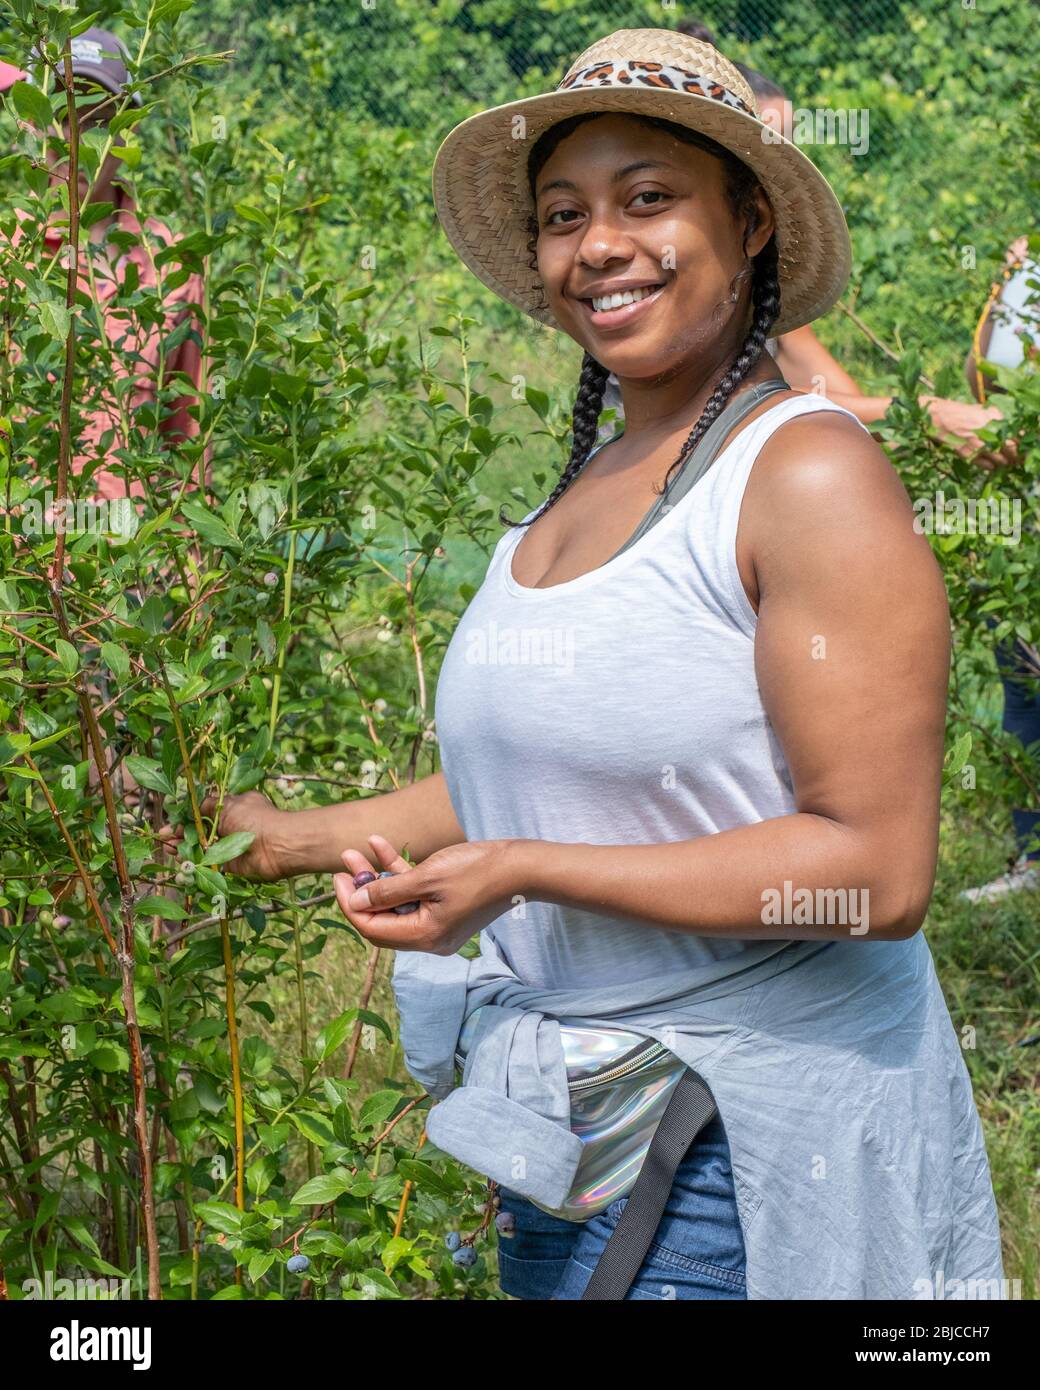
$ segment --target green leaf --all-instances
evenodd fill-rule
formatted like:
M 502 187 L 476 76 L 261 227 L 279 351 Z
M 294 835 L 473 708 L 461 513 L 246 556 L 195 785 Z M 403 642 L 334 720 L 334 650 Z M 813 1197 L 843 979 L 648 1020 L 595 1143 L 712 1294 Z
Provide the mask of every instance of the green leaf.
M 201 1108 L 213 1114 L 218 1114 L 225 1110 L 226 1104 L 217 1089 L 213 1079 L 208 1073 L 201 1072 L 194 1074 L 194 1093 Z
M 125 764 L 130 773 L 141 786 L 171 796 L 175 794 L 174 787 L 160 765 L 156 760 L 133 754 L 126 757 Z
M 248 1265 L 247 1270 L 250 1279 L 254 1284 L 259 1281 L 275 1261 L 275 1254 L 271 1252 L 262 1252 L 253 1256 Z
M 322 1205 L 332 1202 L 352 1188 L 351 1180 L 332 1174 L 321 1174 L 305 1183 L 290 1200 L 295 1205 Z
M 18 115 L 23 119 L 29 121 L 42 130 L 50 126 L 53 118 L 50 102 L 47 96 L 36 86 L 24 81 L 17 81 L 9 90 L 9 94 Z
M 544 423 L 547 419 L 550 403 L 548 395 L 544 392 L 534 387 L 525 387 L 525 399 L 527 403 L 535 412 Z
M 316 1040 L 315 1046 L 318 1057 L 324 1061 L 341 1046 L 352 1029 L 357 1019 L 358 1010 L 356 1008 L 347 1011 L 339 1016 L 320 1032 Z
M 156 895 L 150 895 L 138 901 L 135 905 L 135 913 L 140 916 L 149 916 L 154 915 L 170 921 L 181 921 L 188 916 L 187 911 L 179 904 L 165 897 Z
M 85 1222 L 82 1218 L 73 1216 L 64 1216 L 61 1221 L 62 1226 L 79 1244 L 84 1246 L 92 1253 L 100 1259 L 100 1250 Z
M 312 1142 L 321 1147 L 334 1142 L 334 1135 L 324 1120 L 310 1112 L 298 1112 L 292 1114 L 290 1118 L 302 1134 Z
M 128 1052 L 120 1045 L 109 1043 L 93 1049 L 88 1055 L 87 1059 L 94 1067 L 103 1072 L 108 1073 L 125 1072 L 129 1070 L 130 1061 Z
M 381 1125 L 388 1119 L 402 1099 L 401 1092 L 394 1090 L 383 1090 L 375 1093 L 367 1098 L 360 1112 L 359 1123 L 365 1127 L 375 1127 Z
M 243 544 L 233 534 L 223 520 L 203 504 L 199 502 L 186 501 L 181 503 L 181 512 L 202 538 L 209 544 L 221 549 L 226 548 L 241 550 Z
M 130 659 L 128 653 L 114 642 L 106 641 L 101 644 L 101 655 L 106 664 L 116 677 L 120 684 L 124 684 L 128 680 L 130 672 Z
M 69 642 L 61 638 L 56 638 L 54 645 L 61 664 L 67 675 L 71 676 L 75 674 L 79 668 L 79 654 L 76 648 Z
M 209 846 L 203 856 L 202 863 L 208 865 L 216 865 L 224 863 L 239 856 L 252 844 L 255 838 L 255 832 L 249 831 L 239 831 L 223 837 Z
M 382 1270 L 370 1269 L 358 1273 L 357 1277 L 363 1292 L 371 1296 L 401 1299 L 403 1295 L 394 1283 Z
M 45 300 L 40 306 L 40 323 L 46 333 L 55 340 L 59 342 L 66 342 L 71 328 L 71 313 L 64 305 L 55 300 Z
M 195 1215 L 203 1220 L 205 1224 L 220 1233 L 230 1235 L 236 1235 L 240 1232 L 245 1215 L 230 1204 L 218 1200 L 195 1204 Z
M 444 1174 L 440 1173 L 427 1163 L 413 1159 L 403 1159 L 398 1161 L 396 1169 L 399 1174 L 419 1187 L 432 1192 L 436 1195 L 448 1198 L 456 1196 L 460 1189 Z
M 34 752 L 43 749 L 60 740 L 77 729 L 77 725 L 69 725 L 64 728 L 55 731 L 44 737 L 35 740 L 27 751 Z

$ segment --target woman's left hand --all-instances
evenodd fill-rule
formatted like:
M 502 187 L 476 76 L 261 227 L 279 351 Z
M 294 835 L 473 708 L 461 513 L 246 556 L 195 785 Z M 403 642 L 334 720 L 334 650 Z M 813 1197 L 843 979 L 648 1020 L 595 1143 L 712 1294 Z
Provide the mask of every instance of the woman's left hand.
M 377 947 L 416 951 L 445 956 L 455 953 L 466 941 L 509 909 L 520 892 L 511 877 L 513 857 L 508 851 L 515 842 L 507 840 L 464 842 L 436 851 L 416 866 L 409 865 L 386 838 L 374 834 L 368 837 L 378 864 L 373 864 L 357 850 L 348 849 L 341 855 L 348 872 L 332 876 L 340 910 L 364 938 Z M 356 891 L 352 878 L 364 870 L 377 873 L 388 868 L 394 876 L 375 880 Z M 393 906 L 418 901 L 418 910 L 396 915 Z

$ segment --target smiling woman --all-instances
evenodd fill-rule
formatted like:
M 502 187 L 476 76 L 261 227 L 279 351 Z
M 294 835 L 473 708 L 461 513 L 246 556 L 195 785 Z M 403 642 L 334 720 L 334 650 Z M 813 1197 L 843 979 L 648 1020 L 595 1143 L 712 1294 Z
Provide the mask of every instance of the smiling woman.
M 584 348 L 568 459 L 551 494 L 503 536 L 443 658 L 435 702 L 443 773 L 397 794 L 281 817 L 269 837 L 287 873 L 327 867 L 334 844 L 351 875 L 390 870 L 355 894 L 347 874 L 336 875 L 338 904 L 368 942 L 396 950 L 394 985 L 408 1070 L 437 1100 L 426 1126 L 433 1143 L 502 1185 L 502 1289 L 521 1298 L 912 1299 L 959 1280 L 1001 1284 L 1000 1238 L 979 1114 L 922 927 L 935 874 L 950 632 L 942 578 L 898 477 L 863 425 L 837 404 L 789 389 L 764 343 L 823 314 L 841 294 L 851 263 L 845 220 L 824 178 L 796 147 L 763 134 L 748 83 L 713 47 L 667 30 L 619 30 L 580 55 L 555 91 L 476 114 L 447 135 L 434 164 L 434 196 L 443 228 L 464 262 L 497 294 Z M 566 662 L 503 660 L 494 634 L 532 628 L 565 637 Z M 624 399 L 625 432 L 595 450 L 604 383 L 613 371 Z M 231 811 L 220 832 L 265 826 Z M 479 931 L 479 958 L 458 952 Z

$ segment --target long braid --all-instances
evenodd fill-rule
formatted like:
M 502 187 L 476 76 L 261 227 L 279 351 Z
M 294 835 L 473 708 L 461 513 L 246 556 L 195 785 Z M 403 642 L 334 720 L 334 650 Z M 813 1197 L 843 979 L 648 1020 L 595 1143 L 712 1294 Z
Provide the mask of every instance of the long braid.
M 712 423 L 716 420 L 735 391 L 762 355 L 770 330 L 780 312 L 780 291 L 776 242 L 774 236 L 755 258 L 752 288 L 753 321 L 741 350 L 733 365 L 720 381 L 706 403 L 701 415 L 684 444 L 679 456 L 669 469 L 660 495 L 667 493 L 673 474 L 689 457 Z
M 736 359 L 716 386 L 665 479 L 662 493 L 666 493 L 675 470 L 681 467 L 764 352 L 769 331 L 779 314 L 781 298 L 775 234 L 753 260 L 747 262 L 738 279 L 752 271 L 752 324 Z M 501 508 L 498 520 L 508 527 L 530 526 L 557 502 L 583 468 L 596 442 L 599 416 L 609 370 L 585 351 L 572 416 L 572 447 L 570 457 L 554 489 L 529 521 L 512 522 Z M 693 131 L 662 118 L 637 115 L 633 118 L 668 131 L 682 140 L 709 151 L 724 163 L 728 192 L 735 211 L 745 216 L 744 248 L 756 222 L 754 194 L 758 182 L 751 170 L 727 149 Z M 567 118 L 546 130 L 532 149 L 527 166 L 533 203 L 537 174 L 558 144 L 580 124 L 601 113 L 592 112 Z M 538 218 L 532 213 L 528 219 L 530 265 L 537 271 Z
M 572 416 L 572 445 L 571 454 L 558 482 L 535 516 L 526 522 L 511 521 L 505 515 L 505 508 L 500 509 L 499 520 L 505 526 L 528 526 L 552 506 L 565 491 L 584 466 L 596 442 L 599 417 L 609 371 L 589 353 L 585 351 Z

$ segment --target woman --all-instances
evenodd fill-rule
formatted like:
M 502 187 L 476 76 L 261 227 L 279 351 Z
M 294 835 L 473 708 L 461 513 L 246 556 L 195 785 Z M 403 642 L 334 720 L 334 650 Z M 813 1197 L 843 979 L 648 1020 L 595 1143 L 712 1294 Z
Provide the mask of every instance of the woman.
M 716 49 L 666 30 L 615 32 L 579 56 L 558 90 L 473 116 L 448 135 L 434 165 L 435 201 L 449 239 L 485 285 L 583 346 L 570 458 L 549 498 L 504 536 L 444 658 L 435 708 L 444 772 L 373 802 L 284 814 L 255 795 L 232 800 L 220 827 L 258 832 L 241 869 L 266 878 L 338 868 L 391 871 L 357 891 L 342 872 L 334 879 L 341 909 L 370 942 L 397 950 L 394 979 L 408 1071 L 437 1098 L 426 1124 L 431 1141 L 501 1183 L 501 1287 L 520 1298 L 579 1299 L 630 1198 L 624 1194 L 585 1223 L 556 1216 L 583 1147 L 570 1130 L 559 1025 L 627 1028 L 666 1047 L 709 1086 L 718 1113 L 688 1149 L 629 1298 L 911 1298 L 954 1280 L 1001 1279 L 999 1234 L 978 1112 L 921 927 L 936 865 L 949 621 L 940 573 L 895 473 L 864 427 L 832 402 L 787 390 L 764 343 L 825 311 L 841 292 L 851 263 L 844 219 L 824 179 L 794 146 L 764 143 L 750 88 Z M 748 415 L 702 480 L 635 544 L 614 555 L 726 405 L 771 384 L 778 390 Z M 624 435 L 592 453 L 607 373 L 619 379 L 627 419 Z M 454 1052 L 477 1007 L 484 1012 L 456 1086 Z M 817 911 L 825 894 L 870 912 Z M 457 950 L 480 929 L 481 957 L 467 961 Z M 528 634 L 552 638 L 535 660 Z

